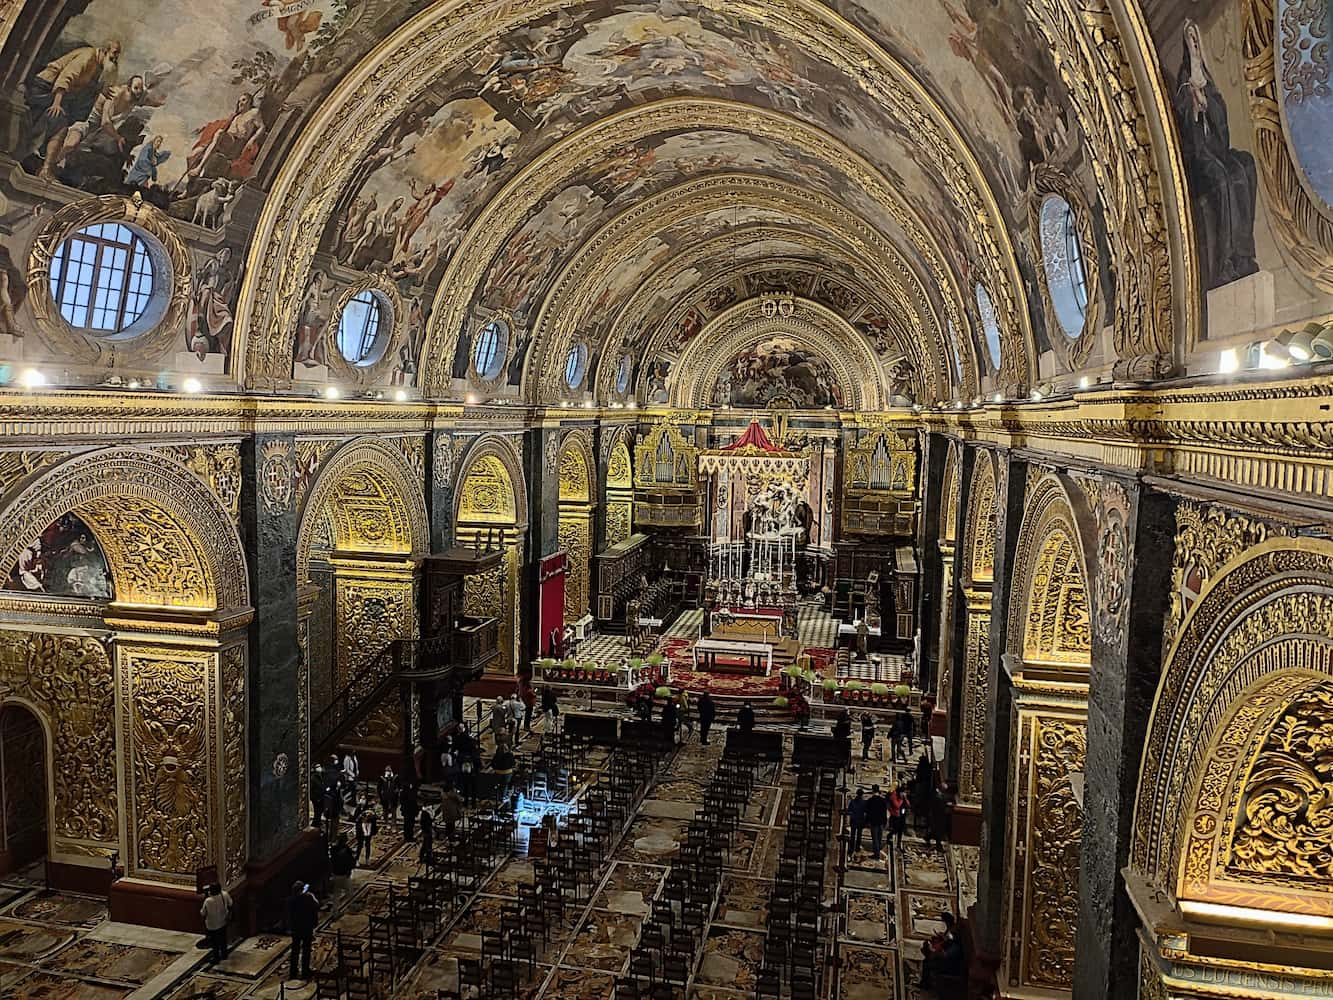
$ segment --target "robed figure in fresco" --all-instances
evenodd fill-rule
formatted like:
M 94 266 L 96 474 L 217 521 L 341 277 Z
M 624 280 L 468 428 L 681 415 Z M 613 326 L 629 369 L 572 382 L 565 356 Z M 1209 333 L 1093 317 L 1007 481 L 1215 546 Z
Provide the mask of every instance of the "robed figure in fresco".
M 1183 29 L 1184 52 L 1173 97 L 1184 159 L 1192 195 L 1206 290 L 1215 288 L 1256 272 L 1254 230 L 1257 171 L 1252 154 L 1231 147 L 1227 109 L 1205 58 L 1200 28 L 1194 20 L 1186 20 Z

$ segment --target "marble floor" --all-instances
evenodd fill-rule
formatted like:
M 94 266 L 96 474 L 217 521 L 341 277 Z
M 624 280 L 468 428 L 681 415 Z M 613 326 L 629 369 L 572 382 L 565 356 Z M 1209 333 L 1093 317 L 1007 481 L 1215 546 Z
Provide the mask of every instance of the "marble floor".
M 287 981 L 286 938 L 265 935 L 239 942 L 223 964 L 210 968 L 195 936 L 109 922 L 104 901 L 44 890 L 39 868 L 0 880 L 0 996 L 38 1000 L 111 1000 L 131 997 L 302 1000 L 314 994 L 313 985 Z M 703 747 L 693 740 L 669 760 L 604 869 L 586 905 L 559 929 L 520 999 L 600 1000 L 613 996 L 614 977 L 624 969 L 641 924 L 662 887 L 681 838 L 717 762 L 720 746 Z M 910 835 L 891 859 L 877 861 L 864 853 L 853 857 L 840 880 L 837 975 L 824 977 L 827 1000 L 911 1000 L 928 995 L 917 989 L 921 943 L 939 928 L 940 913 L 963 911 L 975 896 L 976 849 L 951 847 L 942 854 Z M 787 769 L 768 768 L 761 776 L 725 865 L 721 897 L 695 972 L 690 996 L 702 1000 L 741 1000 L 752 993 L 762 958 L 767 905 L 777 867 L 795 776 Z M 457 959 L 479 954 L 482 930 L 497 926 L 501 905 L 517 897 L 516 884 L 532 879 L 532 865 L 520 852 L 501 863 L 403 981 L 394 996 L 426 999 L 457 984 Z M 332 955 L 339 933 L 353 940 L 366 936 L 369 913 L 382 910 L 388 889 L 419 873 L 416 845 L 403 843 L 400 830 L 384 824 L 370 861 L 354 875 L 354 895 L 340 913 L 325 912 L 316 938 L 315 960 Z M 887 786 L 908 776 L 909 766 L 873 758 L 848 775 L 848 795 L 858 784 Z

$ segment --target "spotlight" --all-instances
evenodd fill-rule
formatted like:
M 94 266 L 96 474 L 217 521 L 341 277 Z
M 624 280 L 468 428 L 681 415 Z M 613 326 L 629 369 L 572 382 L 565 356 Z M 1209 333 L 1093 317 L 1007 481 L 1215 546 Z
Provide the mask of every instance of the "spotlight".
M 135 390 L 140 388 L 140 384 L 139 380 L 133 378 L 128 384 L 128 389 Z
M 561 408 L 569 408 L 570 404 L 569 400 L 561 400 Z
M 1267 370 L 1281 369 L 1291 366 L 1291 354 L 1285 346 L 1275 341 L 1268 341 L 1260 344 L 1258 354 L 1257 365 L 1258 369 Z
M 20 381 L 24 388 L 31 390 L 42 387 L 46 384 L 46 377 L 41 371 L 31 368 L 24 371 L 20 377 Z
M 1311 335 L 1311 349 L 1314 358 L 1321 361 L 1333 358 L 1333 324 L 1328 325 L 1321 328 L 1318 324 L 1312 324 L 1306 329 Z
M 964 409 L 964 405 L 962 401 L 956 401 L 954 405 L 956 410 L 960 410 Z
M 1037 389 L 1033 389 L 1030 393 L 1030 401 L 1040 401 L 1042 397 L 1041 391 Z
M 476 394 L 467 394 L 465 402 L 466 400 L 467 405 L 476 405 L 478 400 Z
M 1089 389 L 1092 383 L 1090 376 L 1084 376 L 1079 379 L 1078 385 L 1080 389 Z
M 1238 352 L 1235 348 L 1224 350 L 1220 353 L 1218 371 L 1223 374 L 1229 374 L 1238 371 L 1240 367 L 1240 361 Z
M 592 400 L 586 400 L 583 405 L 585 409 L 590 409 L 594 408 L 594 404 Z
M 630 409 L 637 409 L 637 401 L 634 399 L 630 399 L 626 405 Z
M 184 380 L 182 384 L 182 390 L 189 394 L 196 394 L 202 391 L 202 385 L 199 379 L 191 377 Z
M 1312 338 L 1308 332 L 1299 331 L 1294 333 L 1286 343 L 1286 347 L 1294 362 L 1303 363 L 1311 361 L 1314 355 Z
M 407 399 L 407 394 L 405 390 L 399 389 L 394 394 L 395 401 L 400 402 L 405 402 Z
M 1005 400 L 1004 394 L 1000 392 L 996 392 L 992 398 L 994 403 L 1003 403 Z
M 324 392 L 325 399 L 334 400 L 340 398 L 340 390 L 335 386 L 328 386 Z

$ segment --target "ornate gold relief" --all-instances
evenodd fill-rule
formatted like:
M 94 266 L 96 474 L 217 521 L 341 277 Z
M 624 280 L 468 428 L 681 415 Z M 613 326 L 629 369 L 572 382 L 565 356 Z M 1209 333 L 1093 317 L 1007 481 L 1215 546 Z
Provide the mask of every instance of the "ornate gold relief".
M 240 446 L 233 442 L 213 445 L 178 445 L 166 446 L 162 450 L 190 469 L 207 484 L 234 521 L 239 525 L 240 511 L 241 479 Z
M 0 497 L 4 496 L 15 484 L 40 469 L 46 468 L 67 456 L 65 452 L 41 450 L 0 451 Z
M 1030 571 L 1030 588 L 1027 595 L 1028 607 L 1022 646 L 1024 664 L 1045 664 L 1090 667 L 1091 635 L 1089 608 L 1076 540 L 1064 528 L 1054 528 L 1048 532 L 1035 553 L 1036 560 Z
M 33 705 L 44 715 L 51 733 L 53 789 L 51 834 L 56 851 L 71 851 L 79 844 L 116 848 L 120 840 L 116 773 L 115 688 L 112 664 L 102 643 L 93 637 L 0 630 L 0 683 L 15 697 Z
M 272 440 L 263 445 L 259 476 L 259 492 L 265 509 L 272 515 L 278 516 L 291 510 L 296 472 L 292 459 L 292 448 L 286 441 Z
M 882 491 L 901 496 L 908 496 L 917 494 L 917 456 L 915 442 L 906 440 L 893 430 L 886 429 L 876 433 L 867 433 L 846 451 L 845 468 L 845 491 Z
M 146 364 L 167 351 L 182 327 L 191 296 L 192 272 L 189 250 L 177 234 L 169 217 L 135 193 L 132 197 L 107 195 L 70 203 L 51 216 L 33 242 L 29 255 L 27 275 L 30 302 L 40 335 L 61 355 L 81 364 L 96 365 L 104 355 L 127 355 Z M 152 238 L 149 245 L 159 277 L 167 280 L 170 288 L 163 313 L 154 327 L 127 341 L 86 336 L 67 325 L 52 297 L 50 275 L 52 263 L 63 241 L 78 230 L 102 223 L 119 223 L 138 229 Z
M 1098 512 L 1098 554 L 1095 584 L 1094 611 L 1097 635 L 1109 646 L 1117 645 L 1124 633 L 1129 601 L 1128 589 L 1130 569 L 1134 563 L 1134 546 L 1128 530 L 1130 503 L 1126 490 L 1117 483 L 1109 481 L 1098 484 L 1098 494 L 1094 507 Z
M 1028 206 L 1029 231 L 1033 244 L 1033 258 L 1047 318 L 1048 343 L 1067 371 L 1075 371 L 1084 366 L 1102 332 L 1102 318 L 1100 280 L 1100 261 L 1092 224 L 1092 209 L 1079 186 L 1058 170 L 1046 164 L 1038 164 L 1033 168 Z M 1049 195 L 1057 195 L 1072 207 L 1082 261 L 1086 292 L 1086 305 L 1083 328 L 1071 338 L 1065 334 L 1057 316 L 1044 257 L 1041 220 L 1043 205 Z
M 325 325 L 323 355 L 334 377 L 340 381 L 361 386 L 372 385 L 382 379 L 399 361 L 399 349 L 407 334 L 408 316 L 397 284 L 381 273 L 365 274 L 343 290 L 336 301 L 329 322 Z M 383 340 L 383 352 L 365 365 L 353 364 L 344 357 L 337 341 L 343 313 L 353 298 L 367 291 L 372 292 L 380 301 L 381 312 L 380 323 L 389 327 L 387 335 L 380 334 Z
M 360 579 L 339 567 L 335 574 L 336 643 L 334 689 L 340 691 L 377 658 L 396 639 L 415 637 L 414 585 L 411 569 L 404 570 L 402 579 Z M 360 744 L 397 749 L 403 742 L 402 719 L 396 692 L 389 695 L 353 733 L 348 739 Z
M 951 552 L 957 539 L 957 522 L 961 491 L 960 464 L 960 447 L 957 442 L 951 440 L 948 444 L 941 494 L 942 508 L 941 512 L 940 537 L 941 544 L 948 543 Z
M 221 698 L 220 713 L 222 740 L 222 823 L 225 864 L 223 876 L 227 885 L 237 884 L 243 877 L 248 854 L 248 795 L 247 744 L 248 694 L 246 688 L 246 649 L 240 645 L 227 648 L 221 655 Z M 301 781 L 305 780 L 306 771 L 301 771 Z M 308 801 L 308 796 L 301 795 L 302 801 Z
M 216 775 L 211 764 L 215 744 L 210 731 L 209 706 L 216 694 L 216 654 L 167 647 L 142 647 L 121 642 L 117 646 L 117 670 L 120 687 L 121 730 L 128 745 L 122 750 L 125 767 L 123 786 L 130 813 L 126 818 L 129 852 L 127 874 L 191 884 L 196 870 L 215 860 L 211 817 L 215 815 Z
M 1254 129 L 1254 150 L 1266 195 L 1265 204 L 1275 232 L 1285 252 L 1322 292 L 1333 292 L 1333 214 L 1328 206 L 1311 196 L 1298 163 L 1293 159 L 1286 135 L 1277 75 L 1281 59 L 1276 48 L 1277 6 L 1274 0 L 1245 0 L 1241 5 L 1243 20 L 1242 50 L 1246 63 L 1245 79 L 1249 89 L 1250 108 Z M 1315 55 L 1318 28 L 1315 23 L 1321 14 L 1327 20 L 1327 8 L 1317 3 L 1290 3 L 1282 9 L 1283 30 L 1294 39 L 1312 38 L 1308 50 Z M 1327 37 L 1322 40 L 1325 75 L 1327 71 Z
M 1020 702 L 1014 740 L 1012 786 L 1015 790 L 1014 807 L 1010 810 L 1008 836 L 1010 863 L 1006 872 L 1007 926 L 1005 967 L 1010 988 L 1041 988 L 1067 991 L 1072 989 L 1077 931 L 1082 815 L 1069 775 L 1084 772 L 1087 746 L 1086 723 L 1082 716 L 1055 714 L 1039 707 L 1029 708 Z
M 966 620 L 961 741 L 961 762 L 959 780 L 959 800 L 965 804 L 980 804 L 984 782 L 986 720 L 988 716 L 988 683 L 990 659 L 991 595 L 987 592 L 967 592 Z
M 996 536 L 996 496 L 995 461 L 989 450 L 979 449 L 975 455 L 972 479 L 968 492 L 969 515 L 963 552 L 964 562 L 961 579 L 966 583 L 988 585 L 993 581 Z

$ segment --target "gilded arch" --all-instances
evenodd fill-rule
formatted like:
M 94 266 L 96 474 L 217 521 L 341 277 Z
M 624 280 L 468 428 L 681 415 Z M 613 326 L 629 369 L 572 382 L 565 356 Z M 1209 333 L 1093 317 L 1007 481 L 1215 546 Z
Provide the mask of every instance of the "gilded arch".
M 969 586 L 975 583 L 988 585 L 993 582 L 996 538 L 996 486 L 995 461 L 990 449 L 976 449 L 973 470 L 967 496 L 970 513 L 965 528 L 961 579 Z
M 301 513 L 297 549 L 297 581 L 303 585 L 310 582 L 311 551 L 319 518 L 328 515 L 336 549 L 367 553 L 418 555 L 429 550 L 429 528 L 422 484 L 402 453 L 391 444 L 372 438 L 358 438 L 342 446 L 327 460 L 307 496 Z
M 593 538 L 592 514 L 595 504 L 597 475 L 590 434 L 586 429 L 579 428 L 567 432 L 561 441 L 558 464 L 559 486 L 559 511 L 558 534 L 560 546 L 567 552 L 569 562 L 565 592 L 565 620 L 575 621 L 589 611 Z
M 1319 732 L 1327 727 L 1333 696 L 1333 543 L 1318 539 L 1273 538 L 1237 555 L 1211 579 L 1192 607 L 1168 653 L 1149 725 L 1136 806 L 1131 867 L 1187 912 L 1207 904 L 1326 917 L 1333 916 L 1333 876 L 1317 859 L 1333 850 L 1321 792 L 1313 782 L 1330 767 Z
M 951 439 L 948 444 L 940 494 L 943 501 L 940 517 L 941 521 L 939 532 L 940 541 L 951 546 L 957 541 L 957 518 L 961 486 L 959 465 L 960 457 L 960 445 Z
M 515 528 L 523 529 L 527 527 L 528 494 L 519 456 L 513 442 L 499 435 L 489 434 L 481 436 L 464 451 L 459 462 L 454 500 L 454 516 L 456 526 L 468 520 L 490 520 L 497 523 L 511 521 Z M 481 468 L 487 470 L 487 476 L 501 486 L 493 500 L 488 489 L 484 498 L 475 488 L 469 496 L 468 483 L 473 473 Z M 483 519 L 482 514 L 496 515 Z
M 28 483 L 14 498 L 0 520 L 0 557 L 6 567 L 14 564 L 27 543 L 63 514 L 76 511 L 98 536 L 117 583 L 116 607 L 164 607 L 202 613 L 248 611 L 250 604 L 245 555 L 235 525 L 217 497 L 191 470 L 167 455 L 131 447 L 113 447 L 83 453 L 51 467 Z
M 607 548 L 627 540 L 633 532 L 634 488 L 631 443 L 631 435 L 628 427 L 623 426 L 616 429 L 610 440 L 606 463 L 605 539 Z
M 676 366 L 677 376 L 672 380 L 670 404 L 678 409 L 705 408 L 711 405 L 713 392 L 726 365 L 741 351 L 774 336 L 788 336 L 818 353 L 830 366 L 843 393 L 843 408 L 857 410 L 882 410 L 887 406 L 889 395 L 881 363 L 862 335 L 835 313 L 816 302 L 789 297 L 759 297 L 733 307 L 712 320 L 688 346 Z

